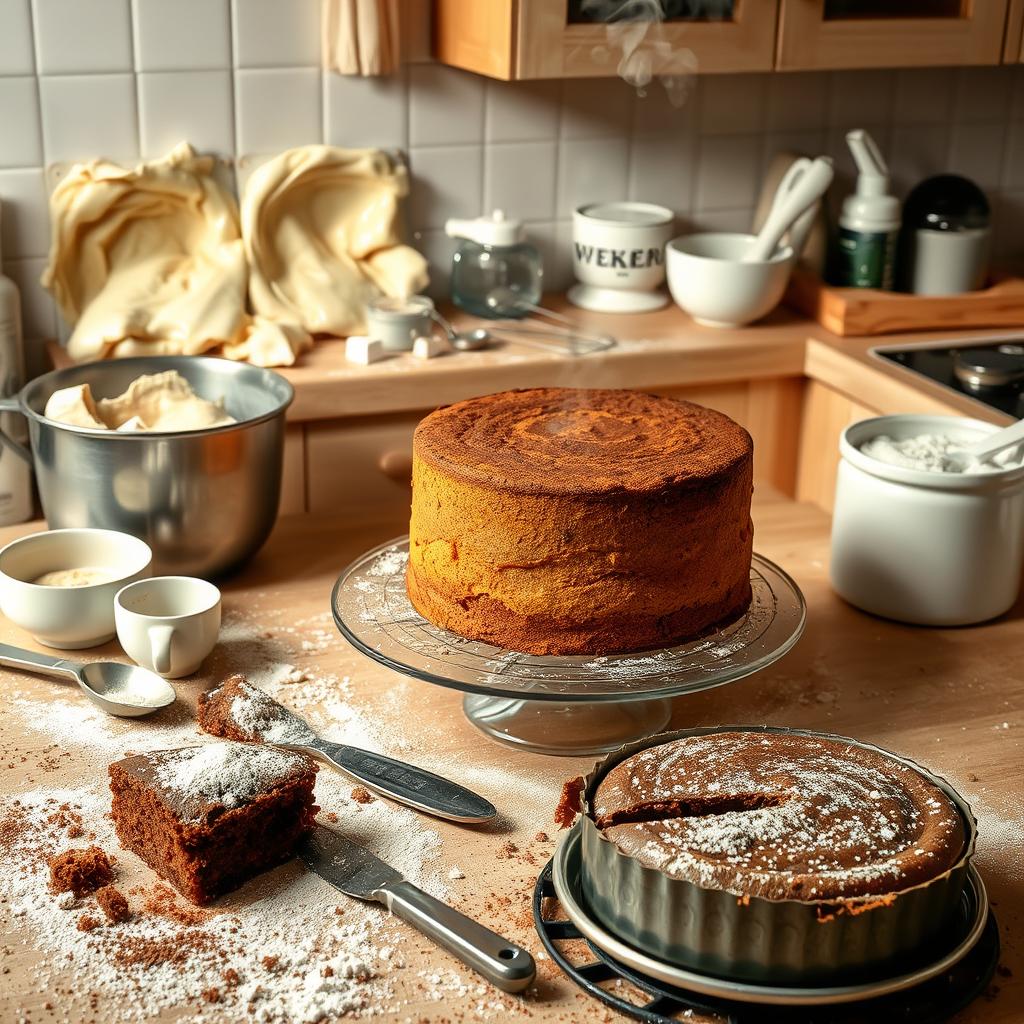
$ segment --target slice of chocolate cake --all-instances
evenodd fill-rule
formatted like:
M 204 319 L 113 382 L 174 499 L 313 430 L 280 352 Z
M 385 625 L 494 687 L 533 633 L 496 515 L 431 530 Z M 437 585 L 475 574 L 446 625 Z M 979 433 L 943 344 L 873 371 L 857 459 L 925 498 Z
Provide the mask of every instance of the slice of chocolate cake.
M 121 845 L 133 852 L 195 904 L 203 906 L 261 872 L 290 859 L 312 825 L 316 810 L 313 793 L 316 765 L 305 756 L 282 750 L 234 743 L 220 743 L 130 756 L 109 766 L 113 819 Z

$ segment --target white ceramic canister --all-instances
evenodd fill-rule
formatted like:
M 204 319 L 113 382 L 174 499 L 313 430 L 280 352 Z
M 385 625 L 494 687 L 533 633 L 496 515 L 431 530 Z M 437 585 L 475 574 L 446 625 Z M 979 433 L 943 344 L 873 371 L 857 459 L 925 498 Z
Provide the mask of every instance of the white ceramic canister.
M 642 202 L 602 202 L 577 207 L 573 216 L 573 267 L 578 282 L 568 293 L 569 301 L 582 308 L 608 312 L 637 312 L 650 311 L 665 306 L 669 300 L 661 288 L 665 278 L 665 247 L 673 234 L 674 214 L 669 208 Z
M 897 440 L 927 434 L 945 435 L 963 443 L 994 432 L 998 427 L 970 418 L 908 414 L 873 418 L 853 424 L 842 433 L 833 518 L 830 571 L 833 588 L 847 601 L 868 612 L 903 622 L 940 626 L 966 625 L 991 619 L 1010 609 L 1018 595 L 1024 563 L 1024 467 L 979 474 L 930 472 L 889 465 L 859 451 L 862 444 L 882 434 Z

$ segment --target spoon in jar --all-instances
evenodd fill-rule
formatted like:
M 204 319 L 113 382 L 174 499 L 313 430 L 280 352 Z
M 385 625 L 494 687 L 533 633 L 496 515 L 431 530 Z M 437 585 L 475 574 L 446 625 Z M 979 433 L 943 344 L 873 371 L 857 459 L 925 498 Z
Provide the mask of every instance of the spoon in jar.
M 987 435 L 979 439 L 946 452 L 946 458 L 962 472 L 971 472 L 974 467 L 990 461 L 996 455 L 1007 449 L 1024 441 L 1024 419 L 1016 423 Z
M 177 698 L 174 689 L 167 681 L 154 673 L 138 666 L 109 661 L 92 662 L 84 665 L 0 643 L 0 665 L 57 677 L 74 679 L 92 702 L 109 714 L 121 717 L 138 717 L 150 714 L 170 705 Z

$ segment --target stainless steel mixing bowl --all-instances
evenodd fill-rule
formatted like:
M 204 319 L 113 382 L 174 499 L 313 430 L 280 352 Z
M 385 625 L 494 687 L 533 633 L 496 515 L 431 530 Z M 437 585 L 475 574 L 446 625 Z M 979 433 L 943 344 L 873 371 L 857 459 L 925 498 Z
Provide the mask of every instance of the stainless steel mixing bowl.
M 28 420 L 31 453 L 4 432 L 0 440 L 34 465 L 45 516 L 51 528 L 94 527 L 123 531 L 146 541 L 153 550 L 153 573 L 217 576 L 241 564 L 262 546 L 276 520 L 280 491 L 286 409 L 295 395 L 289 382 L 273 371 L 214 357 L 141 357 L 97 362 L 51 372 L 28 383 L 17 396 L 0 401 L 0 413 L 20 412 Z M 96 399 L 117 396 L 138 376 L 176 369 L 202 398 L 222 400 L 237 424 L 173 433 L 121 433 L 80 428 L 48 420 L 42 414 L 48 399 L 56 390 L 88 382 Z

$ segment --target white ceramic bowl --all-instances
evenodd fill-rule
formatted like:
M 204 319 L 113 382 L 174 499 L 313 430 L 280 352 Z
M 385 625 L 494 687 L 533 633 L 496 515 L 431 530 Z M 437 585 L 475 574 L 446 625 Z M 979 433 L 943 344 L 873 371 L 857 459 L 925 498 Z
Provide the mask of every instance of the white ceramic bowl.
M 146 543 L 128 534 L 100 529 L 63 529 L 34 534 L 12 542 L 0 550 L 0 608 L 5 616 L 30 633 L 41 645 L 70 650 L 96 646 L 112 639 L 115 633 L 114 597 L 122 587 L 149 574 L 153 553 Z M 39 585 L 31 582 L 48 572 L 83 567 L 107 569 L 112 577 L 109 581 L 82 587 L 63 587 Z
M 740 261 L 755 236 L 739 233 L 717 232 L 681 236 L 669 242 L 666 252 L 666 265 L 669 290 L 676 303 L 699 323 L 717 327 L 735 327 L 755 321 L 770 312 L 782 299 L 794 261 L 793 250 L 788 246 L 780 247 L 770 261 L 746 263 Z
M 959 417 L 907 414 L 864 419 L 848 427 L 840 438 L 841 459 L 838 470 L 832 530 L 830 575 L 833 587 L 843 598 L 861 609 L 902 622 L 940 626 L 963 625 L 989 620 L 1010 609 L 1018 595 L 1024 563 L 1024 466 L 985 474 L 929 472 L 890 465 L 861 452 L 861 445 L 882 433 L 898 440 L 923 434 L 942 434 L 967 443 L 999 429 L 982 421 Z

